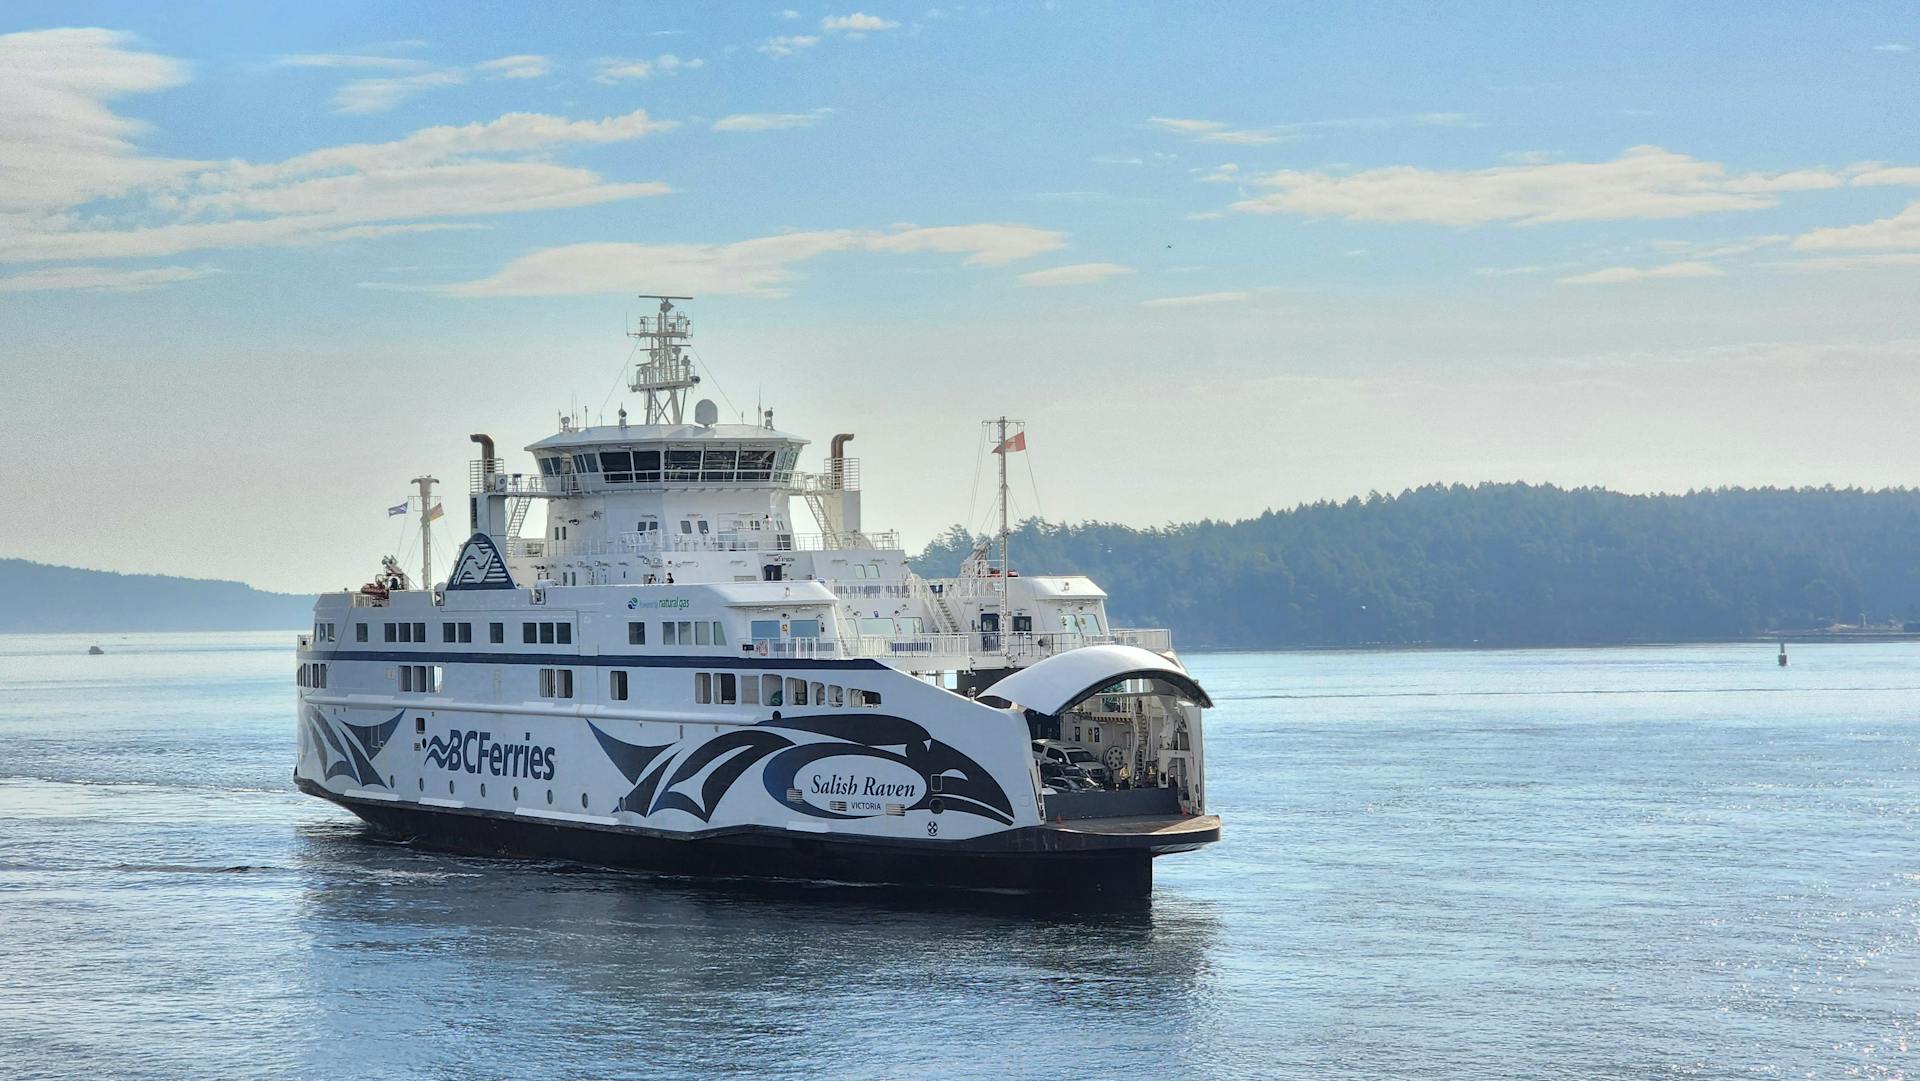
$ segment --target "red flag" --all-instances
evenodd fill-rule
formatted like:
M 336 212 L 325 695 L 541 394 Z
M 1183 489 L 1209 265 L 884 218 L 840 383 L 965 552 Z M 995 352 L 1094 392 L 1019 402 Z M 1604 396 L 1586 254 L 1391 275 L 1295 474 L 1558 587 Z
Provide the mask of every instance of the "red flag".
M 992 453 L 1001 454 L 1026 451 L 1025 432 L 1020 432 L 995 447 Z

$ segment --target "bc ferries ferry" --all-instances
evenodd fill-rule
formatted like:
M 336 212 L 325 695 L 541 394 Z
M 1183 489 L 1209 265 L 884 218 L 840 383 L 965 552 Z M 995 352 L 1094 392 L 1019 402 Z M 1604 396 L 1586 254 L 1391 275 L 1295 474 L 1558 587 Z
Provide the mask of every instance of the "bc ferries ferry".
M 1212 703 L 1172 652 L 1168 631 L 1110 627 L 1101 590 L 1089 578 L 1016 569 L 1006 558 L 1005 459 L 1025 443 L 1000 420 L 1001 543 L 984 545 L 947 579 L 912 572 L 896 535 L 864 526 L 857 460 L 844 454 L 852 434 L 835 436 L 819 473 L 797 470 L 807 439 L 774 429 L 770 410 L 745 423 L 721 424 L 713 402 L 695 402 L 690 320 L 665 297 L 640 323 L 629 387 L 644 403 L 644 423 L 587 426 L 570 420 L 530 447 L 531 468 L 509 465 L 483 434 L 470 473 L 470 530 L 444 582 L 431 582 L 431 478 L 420 478 L 423 563 L 417 583 L 390 557 L 373 583 L 319 598 L 311 632 L 298 638 L 298 788 L 346 807 L 384 834 L 444 850 L 560 859 L 695 875 L 758 876 L 970 888 L 1146 894 L 1154 856 L 1196 849 L 1219 838 L 1220 819 L 1207 813 L 1201 711 Z M 544 534 L 519 535 L 534 503 L 544 505 Z M 819 531 L 796 529 L 796 496 Z

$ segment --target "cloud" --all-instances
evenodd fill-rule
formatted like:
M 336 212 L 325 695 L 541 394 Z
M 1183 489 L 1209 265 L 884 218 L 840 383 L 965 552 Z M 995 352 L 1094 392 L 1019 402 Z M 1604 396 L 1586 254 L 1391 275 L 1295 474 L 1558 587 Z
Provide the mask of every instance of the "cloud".
M 76 215 L 73 210 L 87 201 L 83 195 L 55 214 L 0 216 L 0 262 L 166 256 L 190 250 L 336 242 L 447 226 L 433 220 L 573 207 L 666 194 L 668 187 L 658 182 L 610 183 L 591 171 L 550 160 L 566 146 L 626 143 L 675 127 L 637 111 L 599 120 L 574 120 L 541 114 L 513 113 L 488 122 L 425 128 L 397 140 L 323 148 L 275 163 L 177 163 L 139 191 L 138 204 L 117 215 Z
M 350 81 L 336 90 L 331 102 L 335 112 L 345 114 L 368 114 L 388 111 L 425 91 L 466 84 L 466 75 L 458 69 L 444 69 L 403 76 L 369 78 Z
M 1194 306 L 1240 302 L 1251 298 L 1252 293 L 1247 291 L 1223 291 L 1217 292 L 1177 296 L 1160 297 L 1142 301 L 1140 306 L 1149 308 Z
M 41 269 L 0 277 L 0 293 L 40 291 L 82 291 L 135 292 L 208 277 L 223 272 L 213 268 L 181 266 L 137 269 L 91 266 L 67 266 Z
M 859 12 L 844 16 L 830 16 L 823 18 L 820 25 L 822 30 L 829 33 L 842 32 L 856 34 L 894 29 L 900 26 L 897 22 Z
M 817 45 L 821 40 L 819 36 L 803 35 L 771 37 L 757 47 L 757 51 L 773 57 L 788 57 Z
M 99 198 L 119 196 L 140 187 L 170 181 L 194 164 L 141 156 L 134 142 L 147 125 L 112 113 L 107 103 L 122 96 L 167 90 L 189 81 L 186 64 L 134 48 L 132 36 L 102 29 L 37 31 L 0 35 L 0 147 L 0 212 L 42 212 Z
M 551 66 L 549 57 L 542 55 L 518 54 L 485 61 L 477 65 L 478 69 L 509 79 L 527 79 L 544 77 L 549 74 Z
M 981 224 L 925 228 L 900 227 L 890 231 L 838 230 L 789 233 L 726 244 L 587 243 L 542 249 L 516 259 L 490 278 L 441 287 L 442 294 L 465 297 L 588 295 L 660 290 L 698 295 L 785 296 L 796 265 L 832 252 L 894 253 L 933 252 L 964 255 L 965 265 L 997 266 L 1062 248 L 1066 235 L 1019 224 Z
M 1648 268 L 1620 266 L 1557 279 L 1561 284 L 1584 285 L 1625 283 L 1653 279 L 1689 279 L 1722 277 L 1725 273 L 1714 264 L 1698 261 L 1686 261 Z
M 1266 144 L 1278 142 L 1281 138 L 1273 132 L 1231 129 L 1225 123 L 1206 120 L 1162 117 L 1150 117 L 1148 122 L 1161 130 L 1187 136 L 1202 142 L 1210 142 L 1248 145 L 1253 144 Z
M 1148 123 L 1162 131 L 1185 136 L 1196 141 L 1243 145 L 1262 145 L 1300 138 L 1326 130 L 1359 129 L 1387 129 L 1404 126 L 1479 127 L 1482 123 L 1467 114 L 1452 112 L 1428 112 L 1401 116 L 1342 118 L 1279 124 L 1257 129 L 1237 129 L 1218 121 L 1182 118 L 1150 117 Z
M 1096 262 L 1067 265 L 1025 273 L 1019 276 L 1019 281 L 1026 286 L 1062 286 L 1090 284 L 1134 273 L 1133 268 L 1113 263 Z
M 598 62 L 599 69 L 594 81 L 609 85 L 625 81 L 649 78 L 654 75 L 671 75 L 683 70 L 699 69 L 705 66 L 705 60 L 700 58 L 682 59 L 673 54 L 663 54 L 652 59 L 604 58 Z
M 1774 261 L 1756 264 L 1771 269 L 1798 272 L 1821 272 L 1901 266 L 1920 266 L 1920 251 L 1821 257 Z
M 801 18 L 801 12 L 791 9 L 785 9 L 779 13 L 779 17 L 785 20 L 796 20 Z
M 340 69 L 410 70 L 425 66 L 423 62 L 415 59 L 368 55 L 340 54 L 290 54 L 277 57 L 272 63 L 277 67 Z
M 1814 230 L 1795 238 L 1792 245 L 1794 249 L 1804 251 L 1852 250 L 1884 248 L 1920 248 L 1920 203 L 1914 203 L 1895 215 L 1864 224 Z
M 714 122 L 710 128 L 715 131 L 732 132 L 753 132 L 811 127 L 834 112 L 829 108 L 819 108 L 806 113 L 757 113 L 729 115 Z
M 1651 146 L 1631 147 L 1614 161 L 1508 165 L 1480 170 L 1452 171 L 1396 166 L 1346 173 L 1283 170 L 1251 179 L 1254 185 L 1273 190 L 1231 205 L 1239 212 L 1341 218 L 1356 221 L 1472 226 L 1500 222 L 1523 226 L 1572 221 L 1679 218 L 1705 213 L 1754 210 L 1777 206 L 1776 192 L 1837 186 L 1842 175 L 1812 169 L 1787 173 L 1728 175 L 1724 166 Z
M 1908 53 L 1912 51 L 1911 46 L 1901 43 L 1893 43 L 1884 43 L 1873 46 L 1873 51 L 1887 53 Z

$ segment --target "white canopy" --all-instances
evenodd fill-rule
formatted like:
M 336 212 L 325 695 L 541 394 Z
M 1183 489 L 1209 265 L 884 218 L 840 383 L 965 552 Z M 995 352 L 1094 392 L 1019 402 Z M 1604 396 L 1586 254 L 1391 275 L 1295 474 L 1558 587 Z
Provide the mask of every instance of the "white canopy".
M 1125 645 L 1098 645 L 1069 650 L 1007 676 L 983 691 L 979 698 L 991 704 L 1014 704 L 1046 714 L 1058 714 L 1106 687 L 1127 679 L 1150 679 L 1182 699 L 1210 709 L 1213 704 L 1204 689 L 1174 660 L 1141 647 Z

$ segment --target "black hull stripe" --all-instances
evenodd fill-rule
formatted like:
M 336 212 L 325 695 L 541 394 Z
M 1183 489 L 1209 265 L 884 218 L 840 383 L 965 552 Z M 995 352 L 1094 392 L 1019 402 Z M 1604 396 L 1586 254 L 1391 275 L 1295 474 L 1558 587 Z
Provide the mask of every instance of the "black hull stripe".
M 570 861 L 681 874 L 930 885 L 1051 892 L 1144 894 L 1151 889 L 1151 860 L 1158 852 L 1141 838 L 1078 834 L 1042 826 L 1012 829 L 970 840 L 941 842 L 823 835 L 762 826 L 741 826 L 680 833 L 629 826 L 553 820 L 477 808 L 439 808 L 408 802 L 343 797 L 305 779 L 296 780 L 299 789 L 341 805 L 389 835 L 448 851 Z M 1218 830 L 1202 835 L 1187 835 L 1164 851 L 1186 851 L 1217 839 Z

